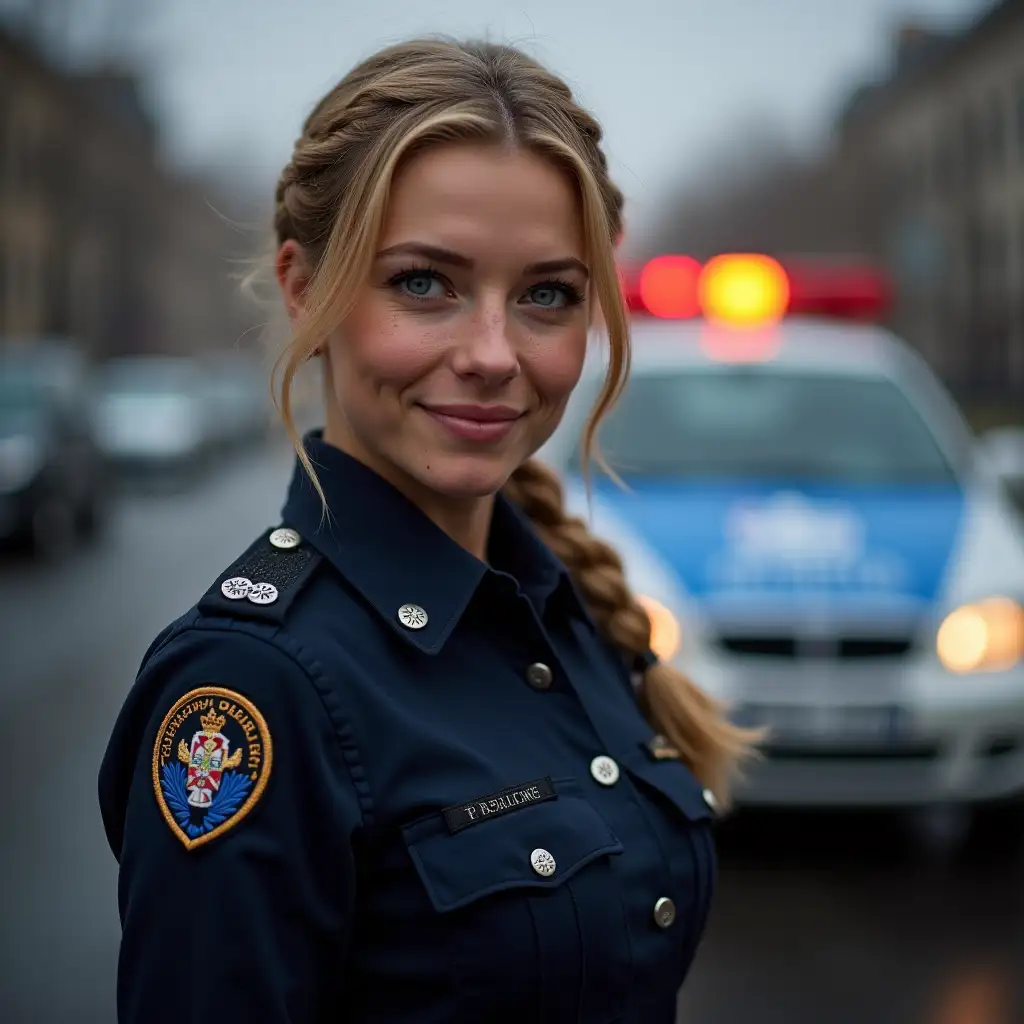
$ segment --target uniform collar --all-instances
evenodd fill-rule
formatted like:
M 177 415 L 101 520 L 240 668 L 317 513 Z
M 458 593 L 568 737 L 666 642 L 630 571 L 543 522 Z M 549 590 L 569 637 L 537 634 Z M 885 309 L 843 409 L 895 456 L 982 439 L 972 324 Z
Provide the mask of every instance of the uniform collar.
M 282 518 L 323 554 L 401 636 L 427 653 L 437 653 L 455 627 L 486 576 L 510 576 L 541 612 L 560 604 L 593 625 L 565 567 L 541 541 L 522 512 L 500 494 L 496 499 L 489 546 L 492 565 L 488 566 L 457 544 L 396 488 L 359 461 L 326 442 L 316 430 L 303 440 L 327 500 L 330 515 L 324 516 L 321 501 L 300 461 L 296 463 Z M 414 631 L 399 622 L 399 608 L 416 604 L 427 612 L 427 625 Z

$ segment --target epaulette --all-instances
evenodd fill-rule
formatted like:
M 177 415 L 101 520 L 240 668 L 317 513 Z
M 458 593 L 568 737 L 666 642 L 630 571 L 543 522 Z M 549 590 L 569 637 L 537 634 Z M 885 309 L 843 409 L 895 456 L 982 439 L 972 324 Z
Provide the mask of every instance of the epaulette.
M 285 525 L 265 531 L 227 570 L 222 573 L 198 603 L 199 612 L 210 615 L 221 615 L 282 624 L 288 611 L 296 597 L 322 560 L 322 556 L 294 530 Z

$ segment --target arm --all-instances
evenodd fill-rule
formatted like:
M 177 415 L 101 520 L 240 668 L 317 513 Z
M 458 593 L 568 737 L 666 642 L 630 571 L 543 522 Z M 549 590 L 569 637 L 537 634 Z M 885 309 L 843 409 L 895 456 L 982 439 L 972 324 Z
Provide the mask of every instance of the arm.
M 121 1024 L 178 1024 L 198 1010 L 212 1017 L 303 1024 L 338 1019 L 355 887 L 351 837 L 360 820 L 359 804 L 331 720 L 310 677 L 289 655 L 267 640 L 239 631 L 190 630 L 175 639 L 144 669 L 116 727 L 101 772 L 100 791 L 107 831 L 120 865 L 119 902 L 123 932 L 118 979 L 118 1018 Z

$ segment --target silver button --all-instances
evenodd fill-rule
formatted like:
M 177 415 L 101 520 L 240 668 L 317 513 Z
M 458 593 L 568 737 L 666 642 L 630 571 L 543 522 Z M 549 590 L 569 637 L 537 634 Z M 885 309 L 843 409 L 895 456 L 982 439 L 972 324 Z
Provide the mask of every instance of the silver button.
M 301 542 L 301 537 L 296 531 L 290 528 L 277 528 L 269 535 L 269 541 L 272 546 L 278 549 L 285 550 L 290 550 L 299 546 Z
M 667 929 L 674 923 L 676 916 L 676 908 L 674 902 L 669 898 L 663 897 L 658 899 L 654 907 L 654 919 L 657 925 L 663 929 Z
M 247 597 L 252 587 L 251 581 L 243 577 L 235 577 L 224 581 L 221 585 L 221 591 L 224 596 L 231 600 L 241 600 Z
M 556 863 L 554 857 L 546 850 L 538 848 L 533 851 L 531 855 L 531 863 L 533 868 L 537 874 L 543 877 L 549 877 L 555 873 L 556 867 Z
M 605 755 L 601 755 L 594 758 L 590 765 L 591 774 L 596 781 L 605 786 L 612 786 L 618 781 L 620 774 L 619 766 L 612 758 Z
M 397 614 L 399 622 L 408 629 L 415 630 L 423 628 L 428 623 L 428 616 L 425 610 L 420 606 L 413 604 L 404 604 L 398 610 Z
M 273 585 L 265 582 L 261 582 L 253 585 L 247 596 L 250 602 L 259 605 L 268 605 L 274 603 L 278 598 L 279 594 L 278 589 Z
M 536 689 L 541 690 L 545 690 L 551 687 L 553 680 L 553 673 L 548 665 L 541 663 L 533 663 L 527 669 L 526 674 L 529 684 Z
M 710 809 L 715 810 L 717 809 L 718 803 L 717 799 L 711 789 L 705 788 L 703 791 L 703 798 Z

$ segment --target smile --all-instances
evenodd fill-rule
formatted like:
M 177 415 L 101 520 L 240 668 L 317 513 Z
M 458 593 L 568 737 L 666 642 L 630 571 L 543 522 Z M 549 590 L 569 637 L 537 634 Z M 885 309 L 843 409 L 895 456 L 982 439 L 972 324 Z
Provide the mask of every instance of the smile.
M 526 413 L 507 407 L 481 406 L 432 406 L 420 405 L 424 412 L 450 433 L 461 439 L 484 443 L 493 443 L 507 437 Z

